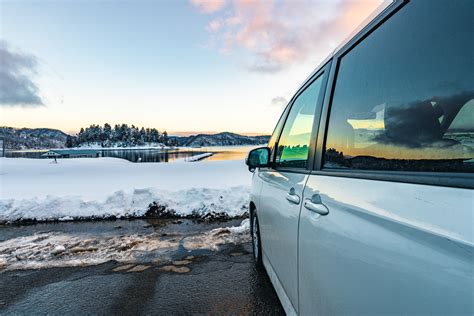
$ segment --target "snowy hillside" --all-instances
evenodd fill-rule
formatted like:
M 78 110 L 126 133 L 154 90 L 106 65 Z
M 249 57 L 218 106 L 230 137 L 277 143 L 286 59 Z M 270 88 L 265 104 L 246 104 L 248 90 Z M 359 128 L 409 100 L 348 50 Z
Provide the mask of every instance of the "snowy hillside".
M 250 145 L 266 144 L 269 140 L 269 136 L 248 136 L 242 135 L 226 132 L 222 133 L 216 134 L 200 134 L 183 139 L 181 145 L 191 147 L 201 146 L 205 147 L 210 146 Z
M 144 216 L 148 211 L 158 215 L 168 214 L 182 216 L 192 215 L 202 217 L 226 214 L 230 217 L 238 217 L 247 213 L 249 190 L 251 176 L 242 160 L 227 161 L 207 161 L 192 163 L 131 163 L 125 160 L 115 158 L 77 159 L 64 159 L 55 164 L 49 160 L 13 158 L 0 158 L 0 222 L 23 220 L 42 220 L 90 218 L 125 217 Z
M 64 148 L 68 135 L 59 130 L 46 128 L 38 128 L 34 129 L 24 128 L 19 129 L 10 127 L 0 127 L 0 135 L 4 136 L 6 140 L 6 146 L 10 149 L 30 149 L 53 148 Z

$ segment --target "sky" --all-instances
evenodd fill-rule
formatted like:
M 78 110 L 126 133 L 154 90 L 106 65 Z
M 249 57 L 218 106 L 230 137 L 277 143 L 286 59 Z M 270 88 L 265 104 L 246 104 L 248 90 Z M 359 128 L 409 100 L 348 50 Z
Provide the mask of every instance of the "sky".
M 313 70 L 376 9 L 387 4 L 379 0 L 322 1 L 312 0 L 252 0 L 70 1 L 0 1 L 0 125 L 16 127 L 43 127 L 56 128 L 72 134 L 91 124 L 112 124 L 125 123 L 154 128 L 172 133 L 220 132 L 227 131 L 248 134 L 270 134 L 289 99 Z

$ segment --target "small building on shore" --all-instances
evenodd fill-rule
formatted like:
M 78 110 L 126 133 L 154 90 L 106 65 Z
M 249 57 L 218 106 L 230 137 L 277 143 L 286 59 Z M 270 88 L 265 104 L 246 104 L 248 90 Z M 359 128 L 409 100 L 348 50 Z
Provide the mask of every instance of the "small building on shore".
M 43 154 L 41 156 L 45 158 L 96 158 L 101 156 L 101 154 L 99 150 L 87 149 L 57 149 L 53 150 L 50 150 Z

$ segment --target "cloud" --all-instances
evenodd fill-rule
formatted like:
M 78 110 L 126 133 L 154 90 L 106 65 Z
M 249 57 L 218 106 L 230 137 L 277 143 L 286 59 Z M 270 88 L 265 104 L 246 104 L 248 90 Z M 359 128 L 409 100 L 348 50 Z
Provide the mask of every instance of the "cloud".
M 223 10 L 224 5 L 214 6 L 212 10 L 204 10 L 199 6 L 201 12 L 220 14 L 207 25 L 207 30 L 213 33 L 213 42 L 217 35 L 219 51 L 225 53 L 236 51 L 242 51 L 245 58 L 245 63 L 248 70 L 257 72 L 272 73 L 280 71 L 298 62 L 305 62 L 311 59 L 320 61 L 327 55 L 354 29 L 381 4 L 382 0 L 359 0 L 339 1 L 289 0 L 235 0 Z M 191 0 L 200 3 L 205 1 L 199 0 Z
M 411 102 L 407 104 L 394 104 L 385 108 L 384 121 L 385 129 L 383 133 L 374 137 L 374 140 L 380 143 L 392 145 L 403 146 L 411 148 L 436 147 L 447 147 L 460 144 L 456 141 L 444 138 L 444 134 L 452 122 L 453 115 L 458 115 L 460 110 L 468 102 L 474 98 L 474 90 L 472 91 L 466 91 L 459 94 L 441 97 L 433 97 L 427 100 Z M 460 128 L 472 126 L 469 119 L 464 120 L 463 116 L 458 120 Z M 439 120 L 442 116 L 450 118 L 445 124 Z
M 8 45 L 6 41 L 0 40 L 0 106 L 30 106 L 30 107 L 43 105 L 43 101 L 39 95 L 39 90 L 36 84 L 32 81 L 31 77 L 36 74 L 36 71 L 38 63 L 35 56 L 13 51 Z
M 202 12 L 205 13 L 213 13 L 223 8 L 225 4 L 225 0 L 190 0 L 191 4 L 196 7 Z
M 271 106 L 275 106 L 283 108 L 284 107 L 288 104 L 288 100 L 285 97 L 279 96 L 274 98 L 271 101 Z
M 210 21 L 206 28 L 209 32 L 216 32 L 220 29 L 222 25 L 222 21 L 218 19 L 217 19 Z

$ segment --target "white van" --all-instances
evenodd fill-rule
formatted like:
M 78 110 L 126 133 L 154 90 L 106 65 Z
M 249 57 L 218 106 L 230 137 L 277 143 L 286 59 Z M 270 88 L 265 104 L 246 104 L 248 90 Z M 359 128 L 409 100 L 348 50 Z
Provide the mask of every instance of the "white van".
M 385 8 L 364 28 L 327 59 L 303 84 L 289 103 L 279 121 L 267 147 L 255 149 L 249 153 L 247 164 L 254 173 L 250 207 L 252 236 L 256 264 L 264 266 L 287 313 L 305 315 L 374 314 L 440 314 L 445 315 L 474 314 L 474 74 L 474 0 L 416 0 L 394 2 Z

